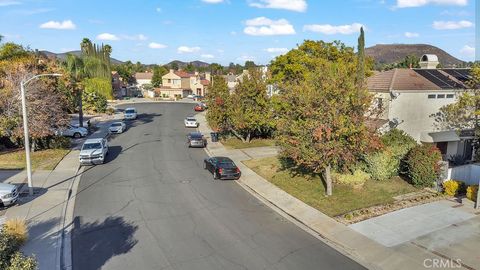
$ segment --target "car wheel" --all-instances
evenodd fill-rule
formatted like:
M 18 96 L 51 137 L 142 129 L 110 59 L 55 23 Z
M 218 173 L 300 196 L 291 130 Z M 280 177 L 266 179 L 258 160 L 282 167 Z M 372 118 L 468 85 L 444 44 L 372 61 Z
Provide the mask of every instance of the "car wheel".
M 74 133 L 73 137 L 76 138 L 81 138 L 81 134 L 77 132 L 75 133 Z

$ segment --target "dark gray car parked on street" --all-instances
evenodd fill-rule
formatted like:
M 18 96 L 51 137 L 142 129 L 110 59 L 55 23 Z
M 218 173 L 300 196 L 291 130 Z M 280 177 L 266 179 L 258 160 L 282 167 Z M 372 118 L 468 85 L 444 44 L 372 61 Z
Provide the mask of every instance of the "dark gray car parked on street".
M 236 165 L 230 158 L 226 157 L 211 157 L 204 160 L 204 168 L 210 171 L 213 175 L 213 179 L 231 179 L 238 180 L 241 175 L 240 169 Z

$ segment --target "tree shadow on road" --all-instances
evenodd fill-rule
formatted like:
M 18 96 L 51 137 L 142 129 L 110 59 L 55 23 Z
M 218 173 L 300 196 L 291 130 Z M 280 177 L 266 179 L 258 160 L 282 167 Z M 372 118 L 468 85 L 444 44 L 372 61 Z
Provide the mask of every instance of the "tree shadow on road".
M 107 261 L 116 256 L 128 253 L 139 241 L 134 238 L 134 234 L 137 230 L 138 226 L 124 220 L 123 217 L 109 217 L 101 222 L 82 223 L 79 217 L 75 217 L 74 222 L 74 226 L 72 238 L 72 255 L 73 269 L 89 270 L 90 269 L 100 269 Z

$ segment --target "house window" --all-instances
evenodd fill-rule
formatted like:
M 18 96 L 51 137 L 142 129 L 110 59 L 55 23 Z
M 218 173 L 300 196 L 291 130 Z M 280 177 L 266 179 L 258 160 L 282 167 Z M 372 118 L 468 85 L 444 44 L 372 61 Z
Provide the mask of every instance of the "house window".
M 454 98 L 454 94 L 447 94 L 446 97 L 447 99 L 451 99 Z
M 445 98 L 445 95 L 443 94 L 439 94 L 438 96 L 437 94 L 437 99 L 441 99 Z
M 433 94 L 429 94 L 428 97 L 428 99 L 435 99 L 436 97 L 437 96 Z
M 171 83 L 171 79 L 168 79 L 168 83 Z

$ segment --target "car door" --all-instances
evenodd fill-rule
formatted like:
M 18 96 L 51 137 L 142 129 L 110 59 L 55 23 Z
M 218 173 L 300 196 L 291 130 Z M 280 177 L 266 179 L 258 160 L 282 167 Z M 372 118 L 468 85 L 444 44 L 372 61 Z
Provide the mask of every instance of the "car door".
M 103 152 L 104 156 L 107 154 L 108 150 L 107 140 L 105 139 L 103 139 Z
M 213 173 L 213 159 L 211 158 L 210 157 L 207 161 L 207 170 Z

